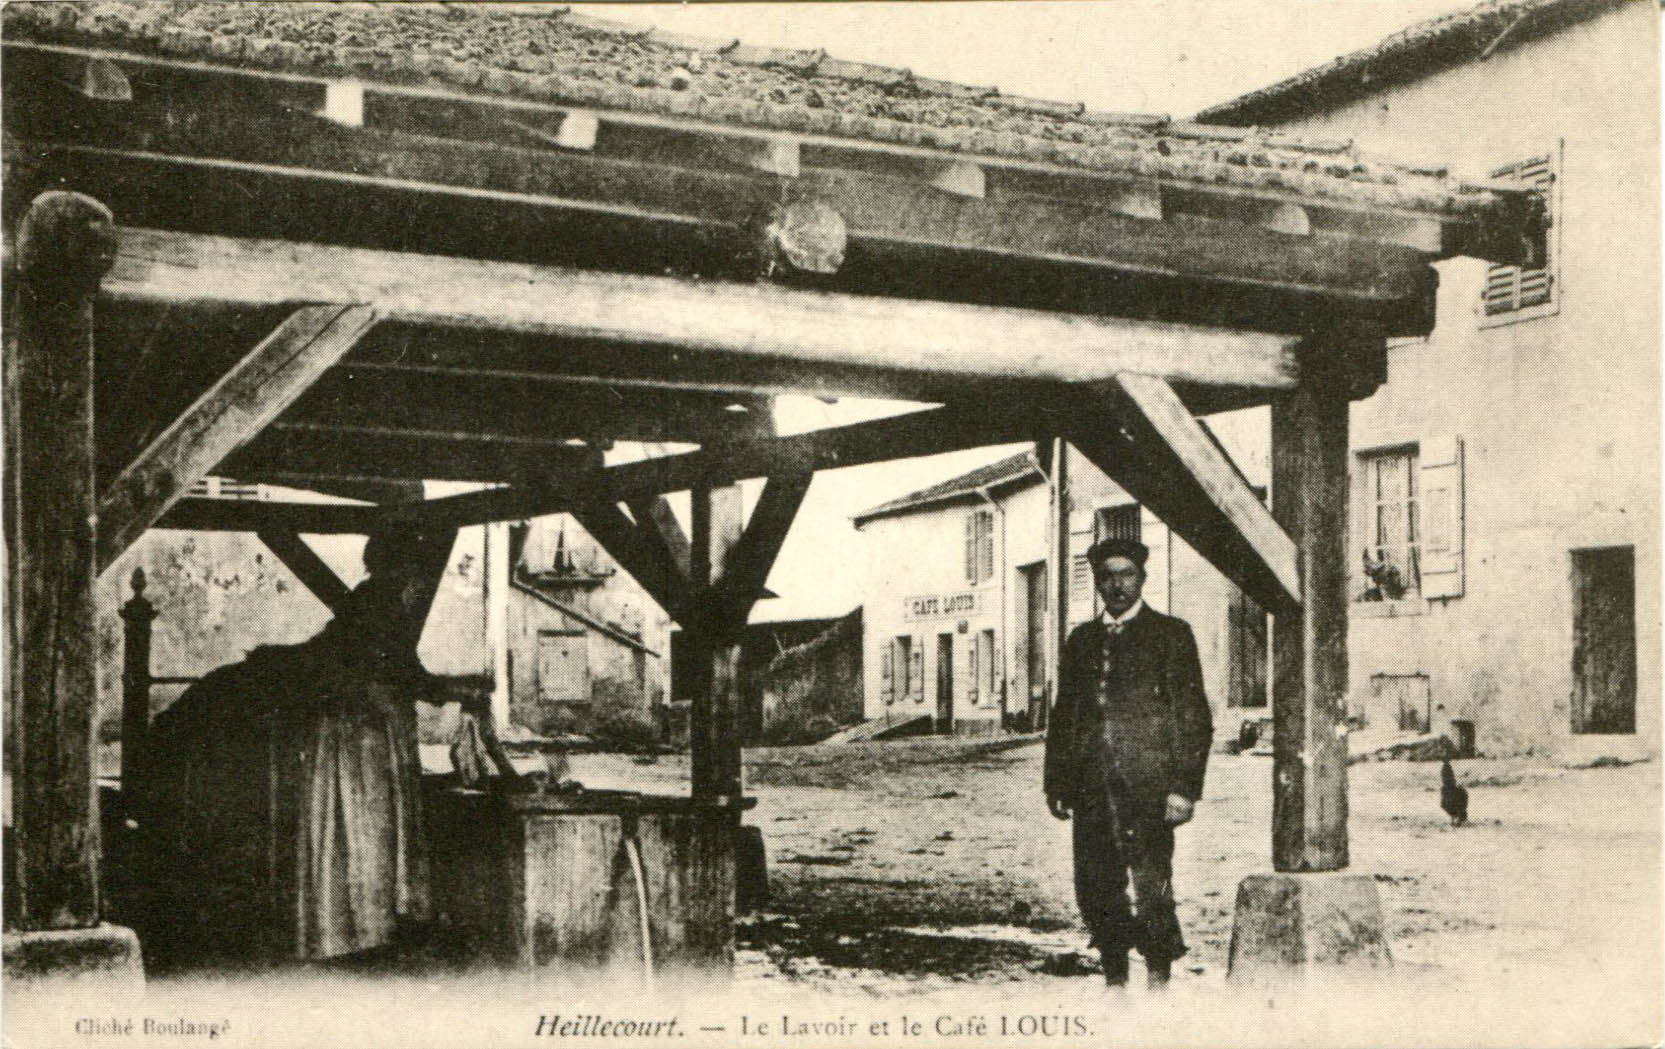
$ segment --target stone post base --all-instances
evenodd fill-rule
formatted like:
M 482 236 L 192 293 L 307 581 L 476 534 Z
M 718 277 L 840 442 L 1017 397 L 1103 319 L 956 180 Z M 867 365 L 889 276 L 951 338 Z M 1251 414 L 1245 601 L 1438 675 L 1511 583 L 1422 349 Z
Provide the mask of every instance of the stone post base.
M 1235 982 L 1274 981 L 1284 982 L 1362 974 L 1392 966 L 1376 884 L 1371 875 L 1340 872 L 1249 875 L 1240 883 L 1228 963 L 1228 979 Z
M 4 979 L 10 990 L 23 985 L 71 980 L 99 983 L 103 989 L 142 990 L 144 981 L 143 967 L 139 940 L 131 929 L 109 924 L 101 924 L 92 928 L 30 932 L 6 932 L 3 937 Z

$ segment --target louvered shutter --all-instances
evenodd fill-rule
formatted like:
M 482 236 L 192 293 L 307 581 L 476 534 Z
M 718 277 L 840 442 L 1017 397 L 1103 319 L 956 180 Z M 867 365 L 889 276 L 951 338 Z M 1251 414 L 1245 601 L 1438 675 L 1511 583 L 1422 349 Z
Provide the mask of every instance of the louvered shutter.
M 977 571 L 977 581 L 994 578 L 994 515 L 985 510 L 977 513 Z
M 1072 626 L 1091 619 L 1095 612 L 1095 601 L 1091 567 L 1086 554 L 1095 540 L 1094 526 L 1097 516 L 1090 512 L 1072 511 L 1070 515 L 1071 532 L 1069 546 L 1071 555 L 1068 617 L 1067 622 Z
M 965 636 L 965 660 L 967 669 L 965 694 L 969 705 L 976 706 L 979 702 L 980 695 L 979 682 L 980 682 L 978 656 L 978 648 L 975 634 L 968 632 Z
M 965 550 L 964 555 L 965 575 L 967 582 L 975 585 L 977 581 L 976 569 L 977 559 L 977 513 L 972 513 L 965 518 Z
M 1504 314 L 1550 302 L 1553 296 L 1553 275 L 1546 259 L 1546 266 L 1533 268 L 1505 265 L 1493 265 L 1488 268 L 1482 295 L 1483 312 L 1488 316 Z M 1555 178 L 1550 156 L 1544 155 L 1498 169 L 1493 176 L 1518 182 L 1550 194 Z
M 925 697 L 923 665 L 923 651 L 924 647 L 922 639 L 915 639 L 915 643 L 910 646 L 909 659 L 909 676 L 908 687 L 916 702 L 923 702 Z
M 894 658 L 894 641 L 887 640 L 880 647 L 881 696 L 886 704 L 893 704 L 895 700 Z
M 1429 598 L 1460 597 L 1464 591 L 1464 506 L 1463 445 L 1460 437 L 1443 436 L 1424 441 L 1419 448 L 1419 481 L 1421 554 L 1420 569 L 1422 596 Z

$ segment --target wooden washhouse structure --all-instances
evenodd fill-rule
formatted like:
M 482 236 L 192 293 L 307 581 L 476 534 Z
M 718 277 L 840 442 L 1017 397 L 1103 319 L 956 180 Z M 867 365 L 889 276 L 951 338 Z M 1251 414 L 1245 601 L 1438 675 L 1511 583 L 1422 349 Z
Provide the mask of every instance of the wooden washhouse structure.
M 255 532 L 327 603 L 345 589 L 297 536 L 366 533 L 392 519 L 445 529 L 567 511 L 679 622 L 694 653 L 691 794 L 639 804 L 676 822 L 646 881 L 698 941 L 688 952 L 721 968 L 732 955 L 734 831 L 743 808 L 735 655 L 748 614 L 816 471 L 1019 440 L 1072 442 L 1274 616 L 1275 807 L 1271 863 L 1281 873 L 1336 871 L 1348 865 L 1345 716 L 1347 407 L 1385 381 L 1385 340 L 1431 330 L 1439 259 L 1457 255 L 1528 264 L 1543 251 L 1544 211 L 1537 194 L 1356 155 L 1347 142 L 1306 142 L 1007 94 L 826 55 L 669 34 L 566 12 L 469 6 L 122 2 L 9 4 L 4 11 L 7 733 L 18 895 L 8 930 L 8 972 L 46 938 L 131 941 L 106 923 L 94 765 L 94 581 L 148 528 Z M 894 397 L 932 405 L 906 415 L 788 436 L 773 432 L 770 398 L 783 392 Z M 1272 505 L 1258 500 L 1196 416 L 1269 403 L 1272 417 Z M 356 497 L 356 504 L 205 500 L 188 493 L 208 473 Z M 611 441 L 690 442 L 697 450 L 607 466 Z M 478 492 L 421 500 L 420 480 L 487 482 Z M 689 536 L 657 501 L 682 490 L 693 497 Z M 126 747 L 139 750 L 147 711 L 129 705 Z M 735 483 L 767 479 L 748 521 Z

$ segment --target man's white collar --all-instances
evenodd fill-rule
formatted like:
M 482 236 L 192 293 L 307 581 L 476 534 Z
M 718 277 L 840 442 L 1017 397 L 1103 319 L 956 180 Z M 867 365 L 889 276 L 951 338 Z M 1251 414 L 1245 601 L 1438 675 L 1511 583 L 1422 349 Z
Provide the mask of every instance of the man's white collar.
M 1107 626 L 1113 623 L 1121 626 L 1125 626 L 1144 609 L 1144 604 L 1141 597 L 1122 615 L 1118 617 L 1111 615 L 1107 608 L 1102 612 L 1103 623 Z

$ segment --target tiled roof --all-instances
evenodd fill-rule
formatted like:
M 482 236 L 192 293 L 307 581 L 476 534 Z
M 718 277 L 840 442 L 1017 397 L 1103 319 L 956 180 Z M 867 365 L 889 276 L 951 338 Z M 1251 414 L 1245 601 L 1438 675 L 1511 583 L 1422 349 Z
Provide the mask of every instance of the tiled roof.
M 752 46 L 736 40 L 692 37 L 550 8 L 534 11 L 485 3 L 415 4 L 156 2 L 152 0 L 52 3 L 35 1 L 6 4 L 2 26 L 7 40 L 86 47 L 268 72 L 422 85 L 556 105 L 651 114 L 744 127 L 959 152 L 1009 161 L 1044 163 L 1100 173 L 1291 193 L 1365 206 L 1402 207 L 1463 215 L 1496 202 L 1487 189 L 1353 154 L 1348 143 L 1301 143 L 1277 136 L 1170 121 L 1167 117 L 1097 112 L 1079 103 L 1035 99 L 917 76 L 908 70 L 840 59 L 819 50 L 798 51 Z
M 1490 0 L 1474 7 L 1423 21 L 1390 35 L 1372 47 L 1347 54 L 1282 81 L 1199 112 L 1194 119 L 1198 122 L 1217 125 L 1269 125 L 1324 111 L 1394 84 L 1409 81 L 1463 62 L 1475 60 L 1576 23 L 1633 0 Z
M 1018 482 L 1038 482 L 1044 478 L 1033 452 L 1026 450 L 931 486 L 883 503 L 855 515 L 852 519 L 857 526 L 876 518 L 901 514 L 976 493 L 980 489 Z

